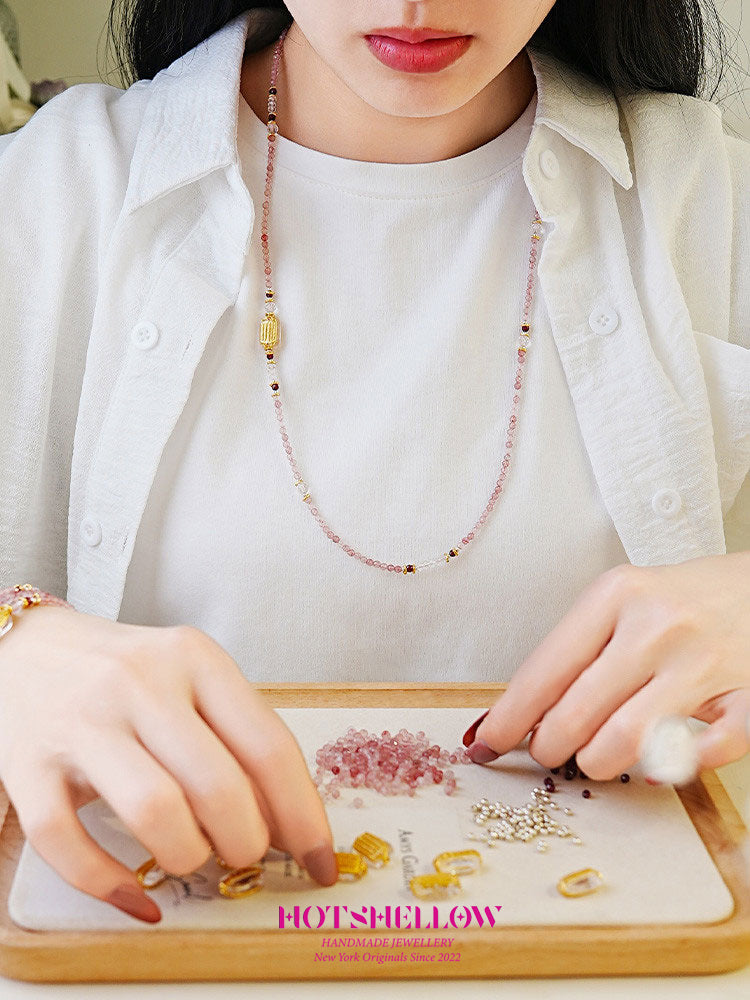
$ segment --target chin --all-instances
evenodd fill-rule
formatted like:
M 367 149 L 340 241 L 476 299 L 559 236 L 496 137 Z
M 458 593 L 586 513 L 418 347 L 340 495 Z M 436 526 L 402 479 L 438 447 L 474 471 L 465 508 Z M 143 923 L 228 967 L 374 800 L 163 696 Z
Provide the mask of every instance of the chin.
M 470 94 L 463 98 L 457 97 L 454 93 L 449 96 L 439 93 L 440 88 L 434 86 L 432 94 L 423 76 L 419 86 L 409 86 L 410 81 L 398 81 L 394 87 L 389 87 L 382 84 L 364 87 L 360 90 L 353 89 L 361 99 L 376 111 L 396 117 L 416 119 L 438 117 L 449 114 L 459 109 L 472 98 Z

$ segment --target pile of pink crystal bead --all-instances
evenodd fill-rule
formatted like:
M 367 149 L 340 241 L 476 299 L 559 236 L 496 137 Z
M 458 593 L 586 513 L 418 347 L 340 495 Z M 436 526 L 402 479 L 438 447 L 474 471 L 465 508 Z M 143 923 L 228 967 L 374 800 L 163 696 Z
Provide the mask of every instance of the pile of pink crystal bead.
M 463 745 L 451 752 L 428 740 L 423 730 L 414 734 L 403 728 L 393 735 L 387 729 L 379 735 L 350 727 L 344 735 L 318 749 L 316 753 L 316 784 L 322 797 L 339 798 L 341 787 L 357 788 L 364 787 L 371 788 L 384 795 L 406 794 L 414 797 L 419 786 L 443 784 L 446 795 L 452 795 L 456 788 L 456 777 L 450 765 L 472 763 Z

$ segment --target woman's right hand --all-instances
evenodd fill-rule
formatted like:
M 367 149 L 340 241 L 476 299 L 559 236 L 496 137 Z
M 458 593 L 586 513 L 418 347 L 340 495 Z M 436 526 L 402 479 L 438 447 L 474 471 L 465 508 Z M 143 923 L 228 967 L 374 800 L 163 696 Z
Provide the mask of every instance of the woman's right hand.
M 332 885 L 338 876 L 331 834 L 324 807 L 295 737 L 263 697 L 247 681 L 230 655 L 207 634 L 191 626 L 150 627 L 119 623 L 63 607 L 45 606 L 26 609 L 0 643 L 0 777 L 17 812 L 23 833 L 43 859 L 74 887 L 151 922 L 161 919 L 159 908 L 143 891 L 134 873 L 99 846 L 76 816 L 76 810 L 100 795 L 164 871 L 179 876 L 196 870 L 215 852 L 232 868 L 257 863 L 271 845 L 287 852 L 322 885 Z

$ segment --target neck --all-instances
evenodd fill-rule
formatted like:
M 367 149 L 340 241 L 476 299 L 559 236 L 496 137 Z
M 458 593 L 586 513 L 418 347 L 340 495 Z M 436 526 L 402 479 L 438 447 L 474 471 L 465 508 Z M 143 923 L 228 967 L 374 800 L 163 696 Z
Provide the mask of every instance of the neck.
M 300 145 L 339 157 L 372 162 L 407 163 L 430 162 L 458 156 L 482 145 L 499 135 L 517 120 L 532 99 L 536 89 L 536 80 L 525 48 L 485 87 L 465 104 L 448 113 L 420 117 L 389 114 L 372 107 L 342 82 L 320 58 L 293 22 L 285 39 L 277 77 L 277 122 L 280 135 Z M 240 90 L 246 102 L 263 122 L 267 122 L 267 105 L 274 44 L 246 55 L 243 62 Z

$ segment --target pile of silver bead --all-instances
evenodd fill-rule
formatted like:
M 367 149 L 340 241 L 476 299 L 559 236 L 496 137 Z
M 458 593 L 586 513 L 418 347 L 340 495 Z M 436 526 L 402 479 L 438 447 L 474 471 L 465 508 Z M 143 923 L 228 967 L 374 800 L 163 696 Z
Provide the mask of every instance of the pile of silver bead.
M 472 831 L 467 834 L 468 839 L 483 841 L 489 847 L 494 847 L 501 841 L 529 841 L 542 835 L 552 835 L 561 838 L 570 838 L 571 843 L 579 845 L 583 842 L 568 826 L 553 819 L 548 810 L 560 808 L 552 800 L 550 792 L 546 788 L 535 787 L 531 793 L 531 799 L 522 806 L 512 806 L 498 800 L 491 803 L 487 798 L 482 798 L 470 805 L 475 825 L 483 827 L 482 833 Z M 548 850 L 548 842 L 540 839 L 537 844 L 537 851 L 542 852 Z M 572 815 L 572 811 L 566 807 L 564 811 L 568 815 Z

